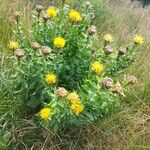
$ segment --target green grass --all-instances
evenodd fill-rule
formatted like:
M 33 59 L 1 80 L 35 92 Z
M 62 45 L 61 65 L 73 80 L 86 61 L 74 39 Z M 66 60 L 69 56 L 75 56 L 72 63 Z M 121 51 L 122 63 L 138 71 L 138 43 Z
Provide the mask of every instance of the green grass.
M 112 3 L 103 2 L 102 0 L 95 0 L 94 7 L 96 17 L 94 22 L 98 28 L 99 36 L 100 40 L 105 33 L 109 32 L 115 35 L 118 44 L 121 45 L 128 42 L 132 35 L 136 33 L 141 33 L 146 41 L 143 47 L 139 48 L 136 56 L 136 60 L 134 65 L 130 67 L 126 74 L 132 74 L 138 77 L 139 81 L 138 86 L 130 87 L 130 91 L 127 95 L 127 97 L 121 100 L 122 104 L 122 110 L 94 124 L 75 129 L 69 132 L 65 131 L 59 135 L 54 134 L 48 129 L 44 129 L 36 124 L 36 118 L 26 118 L 22 119 L 19 114 L 20 110 L 20 104 L 16 97 L 11 93 L 12 89 L 8 79 L 9 77 L 9 61 L 7 58 L 8 51 L 7 44 L 12 35 L 11 26 L 8 19 L 11 15 L 13 10 L 21 8 L 24 17 L 28 18 L 30 15 L 30 10 L 33 6 L 29 1 L 25 3 L 22 1 L 17 4 L 11 3 L 1 0 L 2 4 L 0 7 L 0 76 L 0 113 L 1 117 L 0 122 L 0 149 L 29 150 L 29 149 L 44 150 L 78 150 L 82 149 L 91 150 L 98 149 L 107 150 L 146 150 L 150 149 L 150 118 L 149 120 L 150 112 L 150 71 L 150 60 L 149 62 L 150 55 L 149 50 L 150 46 L 150 36 L 149 32 L 150 30 L 149 21 L 150 17 L 149 12 L 150 14 L 149 8 L 145 9 L 135 7 L 134 4 L 121 2 L 116 0 Z M 29 20 L 26 26 L 30 26 Z

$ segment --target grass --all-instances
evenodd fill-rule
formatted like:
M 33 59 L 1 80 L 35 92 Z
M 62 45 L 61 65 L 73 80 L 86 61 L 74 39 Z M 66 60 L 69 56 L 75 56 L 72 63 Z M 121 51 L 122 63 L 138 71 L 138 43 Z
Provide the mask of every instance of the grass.
M 128 39 L 136 33 L 141 33 L 146 40 L 144 45 L 138 52 L 135 63 L 126 73 L 128 74 L 132 74 L 138 77 L 139 81 L 138 85 L 134 87 L 129 87 L 130 91 L 125 99 L 122 99 L 122 110 L 94 124 L 75 129 L 72 131 L 64 131 L 59 135 L 53 134 L 50 130 L 42 128 L 36 124 L 36 118 L 27 118 L 23 119 L 17 115 L 19 115 L 19 108 L 20 104 L 16 97 L 11 93 L 11 83 L 8 82 L 9 74 L 8 66 L 10 61 L 7 58 L 8 51 L 7 50 L 7 43 L 11 37 L 11 26 L 8 19 L 11 15 L 12 11 L 21 8 L 24 17 L 28 18 L 30 15 L 30 10 L 34 5 L 29 1 L 22 1 L 11 3 L 1 0 L 2 4 L 0 7 L 0 59 L 0 113 L 1 117 L 0 122 L 0 132 L 1 136 L 0 141 L 0 149 L 29 150 L 27 149 L 46 150 L 62 150 L 60 149 L 69 150 L 78 150 L 82 149 L 89 150 L 100 150 L 98 149 L 107 150 L 146 150 L 150 149 L 150 93 L 150 60 L 149 62 L 150 55 L 149 50 L 150 40 L 150 26 L 149 22 L 150 18 L 150 10 L 148 6 L 145 10 L 134 3 L 130 3 L 129 1 L 123 2 L 125 1 L 116 0 L 110 3 L 99 0 L 95 0 L 94 7 L 96 18 L 94 22 L 97 25 L 100 38 L 107 32 L 110 32 L 114 34 L 119 45 L 125 42 L 125 39 Z M 27 26 L 31 25 L 27 20 Z

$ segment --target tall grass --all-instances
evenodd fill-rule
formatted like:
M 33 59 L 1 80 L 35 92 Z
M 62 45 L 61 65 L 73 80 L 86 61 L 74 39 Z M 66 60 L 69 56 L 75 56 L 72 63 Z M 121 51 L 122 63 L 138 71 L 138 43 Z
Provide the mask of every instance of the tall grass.
M 142 34 L 146 41 L 143 48 L 139 49 L 136 58 L 135 64 L 128 70 L 127 74 L 132 74 L 138 77 L 139 83 L 137 86 L 130 88 L 130 92 L 125 99 L 122 99 L 122 110 L 116 114 L 112 114 L 111 116 L 104 119 L 94 125 L 89 125 L 75 130 L 70 133 L 65 131 L 60 135 L 54 135 L 50 130 L 42 128 L 35 123 L 37 121 L 33 118 L 29 119 L 25 118 L 24 119 L 16 117 L 20 104 L 16 97 L 12 93 L 11 83 L 8 82 L 9 74 L 9 61 L 7 57 L 8 52 L 7 47 L 7 43 L 11 37 L 11 26 L 9 22 L 9 19 L 13 11 L 20 8 L 23 12 L 24 17 L 30 17 L 30 9 L 34 5 L 29 1 L 19 1 L 19 3 L 6 0 L 7 1 L 1 0 L 0 11 L 0 84 L 0 113 L 1 117 L 0 124 L 0 132 L 1 136 L 0 141 L 0 149 L 12 149 L 22 150 L 27 149 L 46 150 L 50 149 L 55 150 L 65 149 L 78 150 L 83 149 L 92 150 L 96 149 L 109 150 L 120 150 L 124 149 L 135 150 L 144 150 L 150 148 L 150 124 L 149 120 L 150 110 L 150 71 L 150 60 L 149 62 L 150 55 L 149 50 L 150 40 L 150 21 L 149 8 L 145 9 L 127 1 L 114 0 L 111 4 L 111 2 L 100 0 L 91 1 L 94 3 L 94 8 L 96 16 L 93 23 L 97 25 L 100 40 L 104 34 L 108 32 L 114 34 L 116 41 L 119 45 L 126 44 L 131 37 L 136 33 Z M 78 5 L 79 10 L 81 6 L 80 3 L 76 3 L 76 7 Z M 31 26 L 27 20 L 27 26 Z

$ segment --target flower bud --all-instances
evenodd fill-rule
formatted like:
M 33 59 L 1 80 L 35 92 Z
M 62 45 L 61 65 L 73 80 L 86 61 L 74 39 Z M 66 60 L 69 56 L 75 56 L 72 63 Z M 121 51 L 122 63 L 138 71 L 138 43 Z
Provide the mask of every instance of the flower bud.
M 111 54 L 113 51 L 111 46 L 106 46 L 104 49 L 105 53 L 107 54 Z
M 97 30 L 96 26 L 92 25 L 93 26 L 89 27 L 88 32 L 89 35 L 95 35 L 97 31 Z
M 59 87 L 56 92 L 57 96 L 59 97 L 63 97 L 67 96 L 68 92 L 65 88 L 61 87 Z
M 40 45 L 38 42 L 33 42 L 32 41 L 31 46 L 34 50 L 36 50 L 40 49 L 41 46 Z
M 124 55 L 126 52 L 126 48 L 120 48 L 119 51 L 119 55 Z
M 52 51 L 50 47 L 46 46 L 44 46 L 40 49 L 42 49 L 42 53 L 45 55 L 49 55 L 51 52 Z
M 123 94 L 123 88 L 119 82 L 117 82 L 111 89 L 112 92 L 120 94 Z
M 43 8 L 41 5 L 38 5 L 36 6 L 36 10 L 38 13 L 42 13 L 40 12 L 44 9 Z
M 21 49 L 17 49 L 14 51 L 14 55 L 18 58 L 22 58 L 25 54 L 23 50 Z
M 138 81 L 136 77 L 131 75 L 127 77 L 127 81 L 129 84 L 133 84 L 133 85 L 138 83 Z
M 111 78 L 107 77 L 106 77 L 102 79 L 101 83 L 103 88 L 107 88 L 108 89 L 112 87 L 113 85 L 113 80 Z

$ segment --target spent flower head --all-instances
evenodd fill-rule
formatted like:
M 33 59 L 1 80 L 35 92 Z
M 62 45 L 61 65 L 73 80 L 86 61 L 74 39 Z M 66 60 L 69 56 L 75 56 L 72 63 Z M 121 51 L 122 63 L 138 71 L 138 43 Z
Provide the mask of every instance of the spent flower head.
M 97 33 L 97 29 L 96 26 L 93 25 L 89 27 L 88 30 L 88 34 L 91 35 L 95 35 Z
M 17 49 L 14 51 L 14 55 L 18 58 L 20 59 L 21 58 L 25 55 L 25 52 L 21 49 Z
M 59 87 L 56 92 L 57 96 L 60 97 L 66 97 L 68 93 L 68 91 L 63 87 Z
M 113 86 L 113 82 L 112 78 L 106 77 L 102 79 L 101 84 L 103 88 L 107 88 L 108 89 L 112 87 Z
M 52 49 L 51 48 L 47 46 L 43 46 L 41 49 L 43 54 L 45 55 L 49 55 L 51 53 Z

